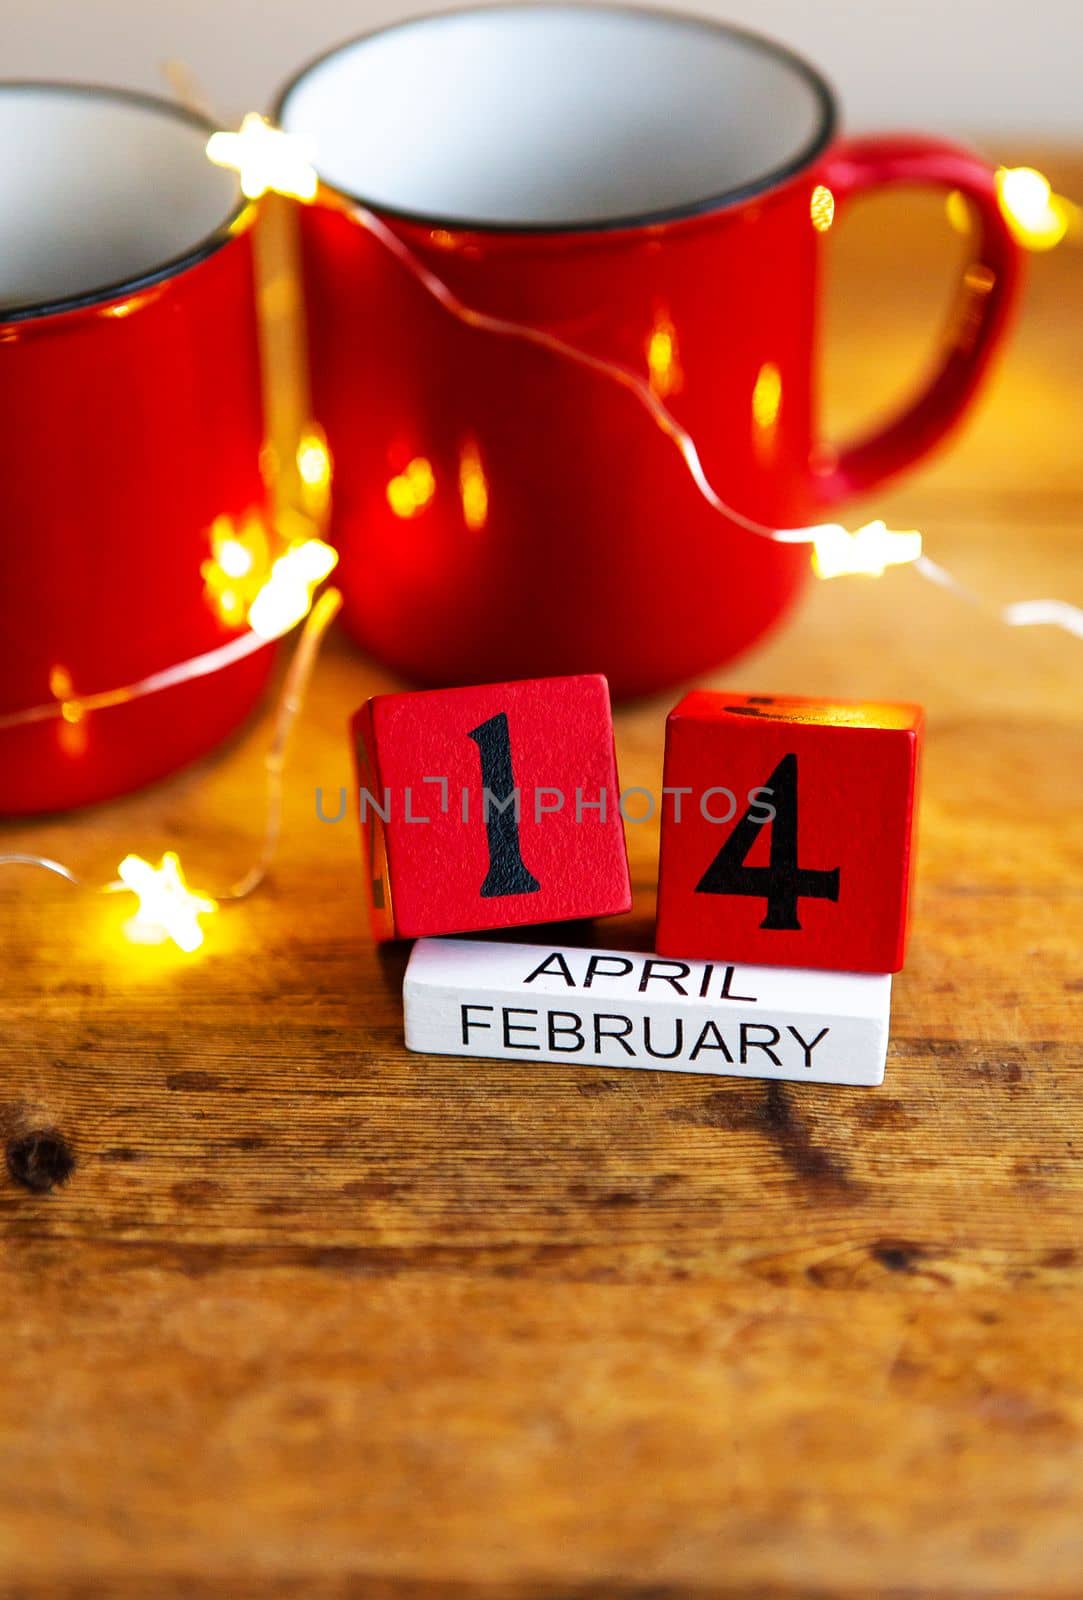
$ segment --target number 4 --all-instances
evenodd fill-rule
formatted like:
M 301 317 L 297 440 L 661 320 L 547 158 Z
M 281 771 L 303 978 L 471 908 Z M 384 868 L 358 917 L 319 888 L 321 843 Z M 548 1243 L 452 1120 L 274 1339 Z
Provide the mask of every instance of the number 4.
M 696 893 L 765 897 L 768 908 L 761 929 L 801 931 L 797 904 L 802 897 L 838 902 L 840 869 L 818 870 L 801 868 L 798 863 L 798 770 L 796 753 L 784 756 L 763 787 L 771 794 L 775 812 L 771 826 L 770 861 L 767 867 L 748 867 L 744 863 L 762 828 L 768 824 L 768 818 L 753 818 L 751 806 L 740 819 L 696 886 Z

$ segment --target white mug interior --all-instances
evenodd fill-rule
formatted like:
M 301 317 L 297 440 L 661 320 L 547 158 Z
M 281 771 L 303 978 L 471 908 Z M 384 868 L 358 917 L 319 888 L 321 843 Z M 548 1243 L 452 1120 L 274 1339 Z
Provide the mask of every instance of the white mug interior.
M 633 223 L 712 207 L 775 183 L 810 160 L 833 130 L 833 102 L 825 82 L 799 58 L 761 38 L 703 20 L 659 12 L 594 5 L 539 4 L 484 7 L 410 21 L 343 45 L 298 75 L 279 100 L 278 117 L 284 129 L 301 137 L 325 182 L 380 209 L 437 223 L 484 227 L 585 228 Z
M 236 174 L 211 165 L 204 152 L 209 129 L 180 108 L 146 97 L 80 85 L 0 83 L 0 315 L 50 308 L 125 291 L 184 264 L 223 238 L 241 202 Z

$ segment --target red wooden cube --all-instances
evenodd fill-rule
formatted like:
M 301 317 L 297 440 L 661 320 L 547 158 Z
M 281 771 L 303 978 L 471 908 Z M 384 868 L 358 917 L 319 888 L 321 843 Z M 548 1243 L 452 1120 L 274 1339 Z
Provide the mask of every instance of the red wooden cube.
M 656 950 L 662 954 L 831 970 L 884 973 L 897 971 L 903 964 L 912 871 L 915 791 L 923 721 L 922 708 L 907 704 L 840 702 L 792 697 L 697 691 L 687 695 L 667 718 Z
M 617 914 L 630 909 L 631 892 L 619 797 L 608 683 L 603 676 L 583 675 L 373 697 L 351 721 L 359 780 L 359 805 L 373 935 L 378 939 L 439 935 Z

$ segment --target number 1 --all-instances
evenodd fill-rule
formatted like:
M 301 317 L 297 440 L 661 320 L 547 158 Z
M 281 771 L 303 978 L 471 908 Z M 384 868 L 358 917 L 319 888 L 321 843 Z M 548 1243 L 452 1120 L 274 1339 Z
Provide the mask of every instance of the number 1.
M 478 746 L 483 790 L 483 801 L 489 858 L 489 870 L 479 892 L 483 898 L 496 898 L 540 891 L 540 884 L 524 865 L 520 849 L 518 804 L 513 777 L 508 719 L 506 713 L 498 713 L 471 731 L 468 736 Z M 485 790 L 495 803 L 490 805 Z

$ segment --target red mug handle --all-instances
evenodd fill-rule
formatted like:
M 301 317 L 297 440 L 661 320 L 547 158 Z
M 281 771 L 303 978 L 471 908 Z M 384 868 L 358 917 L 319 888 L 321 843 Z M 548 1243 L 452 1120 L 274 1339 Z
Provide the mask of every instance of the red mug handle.
M 999 205 L 994 171 L 977 156 L 953 144 L 919 136 L 869 136 L 841 141 L 827 154 L 822 180 L 839 205 L 866 191 L 896 184 L 922 184 L 959 192 L 972 203 L 977 223 L 973 256 L 964 274 L 955 314 L 947 331 L 938 368 L 922 391 L 883 427 L 831 453 L 831 464 L 817 476 L 819 496 L 827 506 L 863 493 L 924 455 L 958 422 L 975 393 L 1004 332 L 1021 274 L 1021 251 L 1012 236 Z

